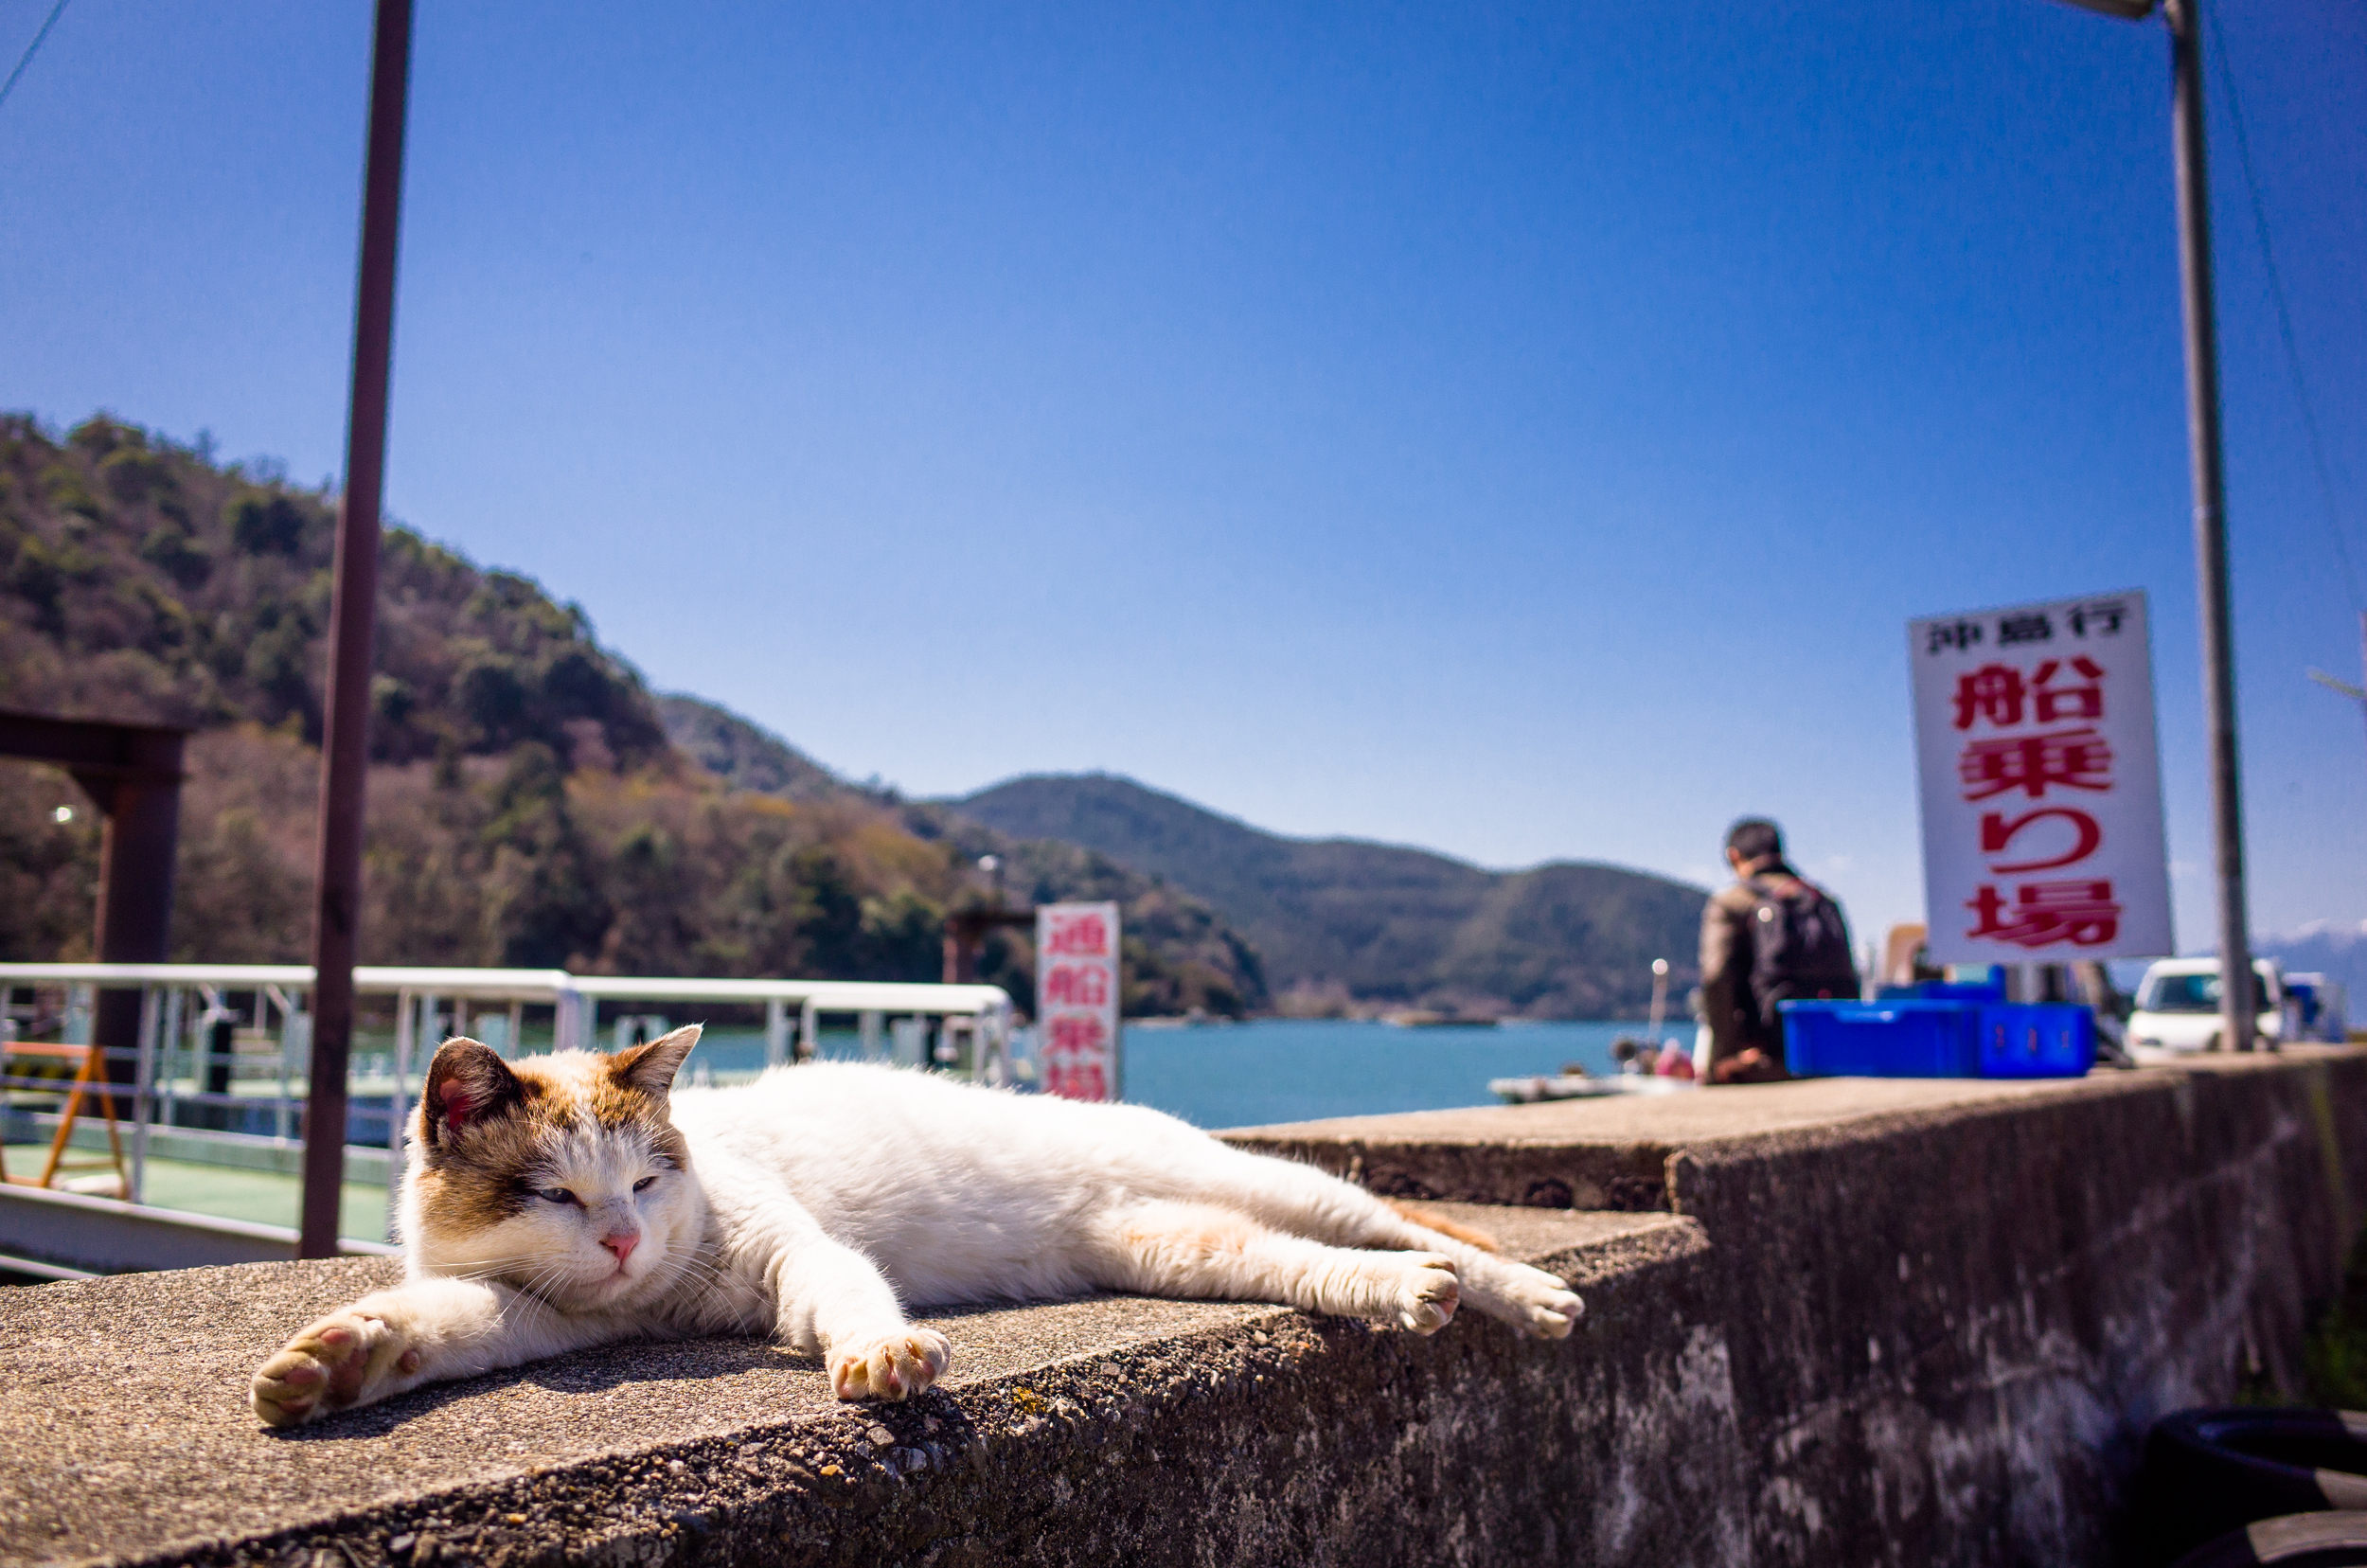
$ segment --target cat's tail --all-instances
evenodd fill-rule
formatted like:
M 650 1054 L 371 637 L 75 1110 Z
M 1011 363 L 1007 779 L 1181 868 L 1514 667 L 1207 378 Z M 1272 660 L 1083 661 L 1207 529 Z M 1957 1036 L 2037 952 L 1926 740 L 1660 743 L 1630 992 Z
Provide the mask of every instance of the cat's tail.
M 1500 1253 L 1502 1249 L 1499 1240 L 1487 1232 L 1462 1224 L 1409 1202 L 1384 1197 L 1380 1201 L 1403 1219 L 1487 1253 Z

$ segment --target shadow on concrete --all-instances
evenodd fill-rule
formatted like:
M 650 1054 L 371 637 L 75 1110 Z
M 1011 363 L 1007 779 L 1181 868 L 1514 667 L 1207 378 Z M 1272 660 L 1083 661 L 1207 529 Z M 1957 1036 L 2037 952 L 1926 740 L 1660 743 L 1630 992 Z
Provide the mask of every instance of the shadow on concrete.
M 819 1383 L 827 1377 L 822 1358 L 798 1354 L 764 1338 L 631 1341 L 588 1348 L 524 1366 L 424 1387 L 379 1404 L 332 1414 L 301 1428 L 264 1431 L 273 1440 L 295 1444 L 382 1439 L 412 1421 L 462 1402 L 500 1397 L 504 1391 L 527 1388 L 558 1395 L 610 1395 L 639 1385 L 675 1387 L 739 1379 L 752 1372 L 805 1372 Z M 932 1417 L 946 1427 L 969 1427 L 959 1409 L 940 1388 L 901 1403 L 839 1402 L 840 1409 L 870 1416 L 899 1436 Z M 930 1310 L 917 1320 L 948 1329 L 956 1342 L 964 1338 L 953 1326 L 990 1320 L 1014 1311 L 1119 1299 L 1103 1292 L 1055 1300 L 975 1304 Z

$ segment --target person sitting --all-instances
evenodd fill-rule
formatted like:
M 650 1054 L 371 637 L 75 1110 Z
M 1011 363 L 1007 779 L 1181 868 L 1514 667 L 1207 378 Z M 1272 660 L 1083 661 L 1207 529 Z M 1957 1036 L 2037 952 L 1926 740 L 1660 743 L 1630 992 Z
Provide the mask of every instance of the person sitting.
M 1837 902 L 1786 863 L 1781 831 L 1772 821 L 1747 817 L 1734 824 L 1726 836 L 1725 854 L 1738 880 L 1711 897 L 1701 918 L 1700 971 L 1705 1020 L 1712 1036 L 1708 1079 L 1717 1085 L 1787 1079 L 1780 1005 L 1786 999 L 1853 998 L 1860 993 L 1845 919 Z

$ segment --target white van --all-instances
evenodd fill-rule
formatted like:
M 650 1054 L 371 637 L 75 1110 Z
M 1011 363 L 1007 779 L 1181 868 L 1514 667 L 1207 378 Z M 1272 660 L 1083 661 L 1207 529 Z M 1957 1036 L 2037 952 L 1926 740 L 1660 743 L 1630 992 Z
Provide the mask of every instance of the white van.
M 2182 1054 L 2221 1048 L 2220 963 L 2215 958 L 2166 959 L 2150 965 L 2137 990 L 2135 1008 L 2127 1024 L 2127 1036 L 2133 1054 L 2142 1061 L 2149 1054 Z M 2274 960 L 2256 960 L 2256 1030 L 2265 1041 L 2281 1042 L 2287 1038 L 2286 991 L 2281 970 Z

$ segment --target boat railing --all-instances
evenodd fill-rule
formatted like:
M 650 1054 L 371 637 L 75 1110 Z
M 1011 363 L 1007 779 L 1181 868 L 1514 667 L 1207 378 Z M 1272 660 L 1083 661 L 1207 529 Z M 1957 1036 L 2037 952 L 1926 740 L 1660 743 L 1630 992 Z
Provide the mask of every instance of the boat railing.
M 114 1118 L 127 1135 L 118 1197 L 141 1203 L 151 1145 L 168 1138 L 175 1151 L 219 1163 L 298 1168 L 311 1043 L 311 966 L 258 965 L 0 963 L 0 1140 L 28 1131 L 64 1143 L 60 1118 L 71 1113 L 70 1083 L 56 1071 L 26 1071 L 9 1045 L 43 1039 L 91 1049 L 110 1066 L 88 1085 L 80 1116 L 94 1133 Z M 575 975 L 564 971 L 366 966 L 354 971 L 358 995 L 393 999 L 393 1031 L 383 1049 L 354 1049 L 349 1059 L 347 1172 L 375 1180 L 383 1161 L 391 1214 L 403 1166 L 401 1128 L 437 1042 L 472 1034 L 507 1056 L 520 1055 L 529 1007 L 548 1009 L 551 1050 L 631 1045 L 662 1024 L 641 1007 L 703 1003 L 763 1010 L 763 1065 L 769 1069 L 817 1056 L 825 1017 L 854 1019 L 860 1053 L 994 1084 L 1012 1083 L 1026 1069 L 1013 1060 L 1010 997 L 997 986 L 827 980 Z M 92 1048 L 97 993 L 136 989 L 142 998 L 135 1046 Z

